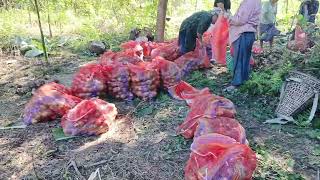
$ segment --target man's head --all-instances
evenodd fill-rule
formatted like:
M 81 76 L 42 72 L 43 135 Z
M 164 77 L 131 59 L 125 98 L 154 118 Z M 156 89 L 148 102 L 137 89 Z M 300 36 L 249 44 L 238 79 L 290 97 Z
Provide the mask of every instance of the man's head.
M 272 5 L 273 4 L 276 4 L 279 0 L 271 0 Z
M 214 7 L 218 7 L 222 9 L 223 10 L 225 10 L 224 0 L 215 0 L 214 5 Z

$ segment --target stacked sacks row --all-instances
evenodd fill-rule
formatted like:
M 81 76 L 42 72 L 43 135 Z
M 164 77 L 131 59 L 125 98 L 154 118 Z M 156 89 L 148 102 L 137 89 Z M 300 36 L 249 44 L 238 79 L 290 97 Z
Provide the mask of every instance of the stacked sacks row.
M 185 180 L 220 179 L 251 179 L 253 173 L 256 167 L 257 162 L 255 153 L 249 148 L 244 128 L 241 125 L 235 118 L 236 113 L 234 105 L 231 101 L 225 98 L 214 95 L 210 93 L 209 89 L 197 90 L 185 82 L 181 82 L 180 84 L 169 89 L 169 93 L 176 99 L 185 100 L 190 108 L 190 110 L 185 120 L 177 129 L 177 134 L 180 134 L 186 138 L 194 138 L 191 147 L 191 152 L 190 157 L 185 168 Z

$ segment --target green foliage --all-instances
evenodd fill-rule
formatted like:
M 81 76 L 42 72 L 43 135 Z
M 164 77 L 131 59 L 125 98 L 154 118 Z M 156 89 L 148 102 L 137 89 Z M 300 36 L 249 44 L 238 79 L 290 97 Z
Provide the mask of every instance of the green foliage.
M 211 78 L 206 74 L 200 71 L 194 71 L 196 72 L 192 72 L 192 73 L 187 79 L 190 84 L 198 88 L 202 88 L 209 87 L 210 89 L 214 89 L 216 87 L 215 80 Z
M 304 179 L 300 174 L 289 171 L 288 169 L 293 169 L 295 162 L 294 160 L 290 158 L 291 157 L 285 159 L 285 163 L 283 159 L 277 159 L 274 155 L 270 153 L 267 149 L 271 148 L 270 147 L 264 146 L 258 144 L 254 144 L 250 146 L 252 146 L 254 151 L 258 154 L 257 155 L 259 162 L 258 168 L 254 176 L 254 179 L 258 180 L 269 179 L 290 180 L 302 180 Z
M 309 137 L 309 138 L 313 139 L 320 140 L 320 129 L 316 129 L 318 130 L 312 130 L 307 132 L 307 134 Z
M 283 83 L 284 78 L 287 74 L 293 68 L 291 63 L 290 61 L 286 61 L 281 65 L 279 69 L 273 69 L 269 67 L 264 70 L 257 72 L 253 72 L 251 75 L 250 80 L 247 81 L 244 85 L 240 87 L 240 91 L 248 93 L 252 95 L 265 95 L 274 96 L 279 95 L 281 87 Z

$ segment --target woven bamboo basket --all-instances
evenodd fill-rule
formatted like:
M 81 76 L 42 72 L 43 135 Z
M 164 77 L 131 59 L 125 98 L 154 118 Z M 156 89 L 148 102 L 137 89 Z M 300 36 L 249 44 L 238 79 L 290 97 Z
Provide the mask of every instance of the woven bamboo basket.
M 290 117 L 305 108 L 305 107 L 312 98 L 315 97 L 313 101 L 313 109 L 309 118 L 310 122 L 313 118 L 314 114 L 317 107 L 318 97 L 318 93 L 320 89 L 320 82 L 317 78 L 310 76 L 310 75 L 295 71 L 291 71 L 285 83 L 284 84 L 281 92 L 280 101 L 276 110 L 276 115 L 281 116 Z

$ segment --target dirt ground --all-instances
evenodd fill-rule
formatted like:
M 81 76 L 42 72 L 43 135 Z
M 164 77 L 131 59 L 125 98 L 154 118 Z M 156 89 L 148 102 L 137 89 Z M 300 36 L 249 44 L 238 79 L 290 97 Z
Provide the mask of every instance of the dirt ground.
M 32 125 L 22 129 L 0 130 L 0 179 L 88 179 L 91 173 L 99 169 L 102 179 L 184 179 L 184 167 L 190 153 L 189 149 L 191 141 L 175 135 L 175 128 L 183 121 L 186 116 L 188 109 L 185 103 L 171 99 L 166 93 L 162 92 L 154 102 L 143 102 L 136 100 L 129 104 L 107 100 L 116 104 L 119 112 L 118 125 L 107 133 L 99 137 L 79 137 L 63 141 L 54 141 L 52 129 L 60 126 L 58 120 L 51 122 Z M 212 78 L 217 86 L 212 91 L 217 94 L 227 96 L 237 105 L 238 119 L 245 128 L 251 146 L 257 153 L 259 164 L 254 179 L 315 179 L 320 166 L 320 140 L 318 131 L 308 128 L 302 128 L 294 125 L 276 126 L 266 125 L 262 123 L 265 119 L 266 109 L 273 109 L 277 104 L 276 98 L 272 101 L 258 98 L 248 97 L 244 95 L 224 95 L 221 90 L 226 84 L 225 69 L 216 67 L 203 73 L 204 78 Z M 39 84 L 57 79 L 65 85 L 71 85 L 72 75 L 79 66 L 93 60 L 76 56 L 71 56 L 51 59 L 52 65 L 46 72 L 47 76 L 42 76 L 38 61 L 16 57 L 0 56 L 0 127 L 21 123 L 21 114 L 25 105 L 30 98 L 32 89 Z

